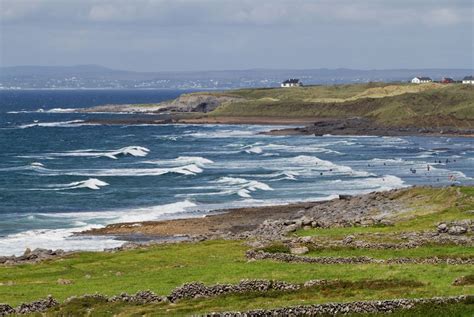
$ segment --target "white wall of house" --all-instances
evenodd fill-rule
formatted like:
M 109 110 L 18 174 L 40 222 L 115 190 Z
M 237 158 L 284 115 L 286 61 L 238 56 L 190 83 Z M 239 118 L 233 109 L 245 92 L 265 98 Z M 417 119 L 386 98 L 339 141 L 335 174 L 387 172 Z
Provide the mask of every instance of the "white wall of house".
M 425 83 L 429 83 L 433 81 L 429 79 L 430 80 L 427 80 L 423 79 L 423 80 L 417 77 L 413 78 L 411 81 L 411 83 L 418 84 Z
M 281 87 L 297 87 L 301 86 L 301 83 L 283 83 L 282 82 Z
M 474 85 L 474 80 L 463 80 L 462 83 L 465 84 L 469 84 Z

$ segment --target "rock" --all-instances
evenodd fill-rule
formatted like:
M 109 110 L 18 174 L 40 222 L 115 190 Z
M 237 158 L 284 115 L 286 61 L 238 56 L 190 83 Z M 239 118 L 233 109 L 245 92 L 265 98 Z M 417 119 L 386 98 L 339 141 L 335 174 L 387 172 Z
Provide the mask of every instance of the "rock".
M 295 224 L 291 224 L 293 225 L 289 225 L 286 227 L 286 231 L 289 232 L 294 232 L 298 229 L 300 228 Z
M 346 236 L 343 240 L 343 243 L 346 244 L 350 244 L 355 240 L 355 236 L 351 235 Z
M 311 224 L 313 220 L 310 218 L 306 216 L 305 216 L 300 219 L 300 220 L 303 226 L 307 226 L 311 225 Z
M 380 224 L 384 226 L 392 226 L 394 225 L 393 221 L 391 221 L 387 219 L 382 219 L 379 221 L 379 225 Z
M 462 226 L 455 225 L 455 226 L 450 227 L 448 231 L 448 234 L 453 235 L 458 235 L 465 234 L 467 232 L 467 228 L 466 228 Z
M 122 276 L 123 274 L 123 273 L 119 271 L 114 274 L 117 276 Z
M 6 304 L 0 304 L 0 316 L 10 315 L 15 313 L 15 311 L 10 305 Z
M 250 247 L 258 249 L 262 248 L 266 246 L 266 244 L 260 241 L 250 241 L 246 242 L 246 245 L 250 246 Z
M 30 255 L 31 253 L 31 249 L 30 248 L 26 248 L 23 255 L 26 256 Z
M 310 236 L 306 236 L 304 237 L 300 237 L 299 240 L 300 242 L 305 243 L 311 243 L 313 239 L 314 238 Z
M 49 296 L 45 299 L 44 299 L 28 303 L 24 303 L 17 307 L 15 310 L 17 314 L 27 314 L 46 311 L 47 310 L 60 304 L 53 298 L 54 297 Z
M 73 281 L 71 280 L 59 278 L 57 281 L 57 284 L 62 285 L 69 285 L 73 284 Z
M 340 193 L 339 198 L 341 200 L 349 200 L 354 196 L 350 195 L 341 195 Z
M 304 246 L 300 247 L 295 247 L 290 249 L 290 253 L 293 254 L 298 255 L 302 255 L 308 253 L 309 251 L 308 247 Z
M 437 227 L 437 231 L 441 233 L 447 232 L 448 228 L 446 224 L 447 223 L 440 223 Z

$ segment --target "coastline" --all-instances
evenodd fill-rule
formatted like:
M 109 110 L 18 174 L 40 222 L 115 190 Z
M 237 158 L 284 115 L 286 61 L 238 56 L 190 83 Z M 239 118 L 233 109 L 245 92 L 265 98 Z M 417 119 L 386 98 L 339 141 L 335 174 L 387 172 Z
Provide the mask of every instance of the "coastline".
M 432 188 L 428 186 L 412 186 L 388 190 L 355 195 L 336 195 L 337 197 L 319 201 L 301 202 L 279 205 L 274 205 L 225 209 L 212 211 L 203 217 L 183 218 L 140 222 L 118 223 L 109 224 L 104 227 L 75 233 L 80 236 L 112 236 L 125 241 L 139 241 L 160 243 L 160 241 L 187 240 L 229 239 L 260 238 L 264 236 L 282 235 L 278 230 L 271 229 L 267 232 L 259 232 L 260 229 L 270 223 L 279 223 L 286 225 L 297 222 L 301 217 L 308 217 L 317 221 L 319 227 L 330 227 L 337 226 L 342 223 L 376 223 L 384 220 L 387 215 L 406 211 L 405 201 L 393 200 L 394 197 L 402 196 L 415 188 Z
M 190 114 L 183 113 L 181 114 L 154 114 L 159 118 L 147 118 L 141 117 L 121 119 L 90 119 L 85 122 L 89 124 L 114 125 L 150 125 L 173 124 L 206 124 L 239 125 L 255 125 L 282 126 L 287 125 L 291 127 L 280 129 L 273 129 L 260 133 L 266 135 L 280 136 L 301 135 L 311 135 L 315 136 L 332 135 L 348 136 L 353 135 L 386 136 L 445 136 L 474 137 L 474 129 L 459 128 L 451 126 L 431 127 L 397 126 L 384 126 L 365 118 L 356 117 L 352 118 L 303 118 L 281 117 L 236 117 L 220 116 L 216 117 L 202 116 L 197 116 Z

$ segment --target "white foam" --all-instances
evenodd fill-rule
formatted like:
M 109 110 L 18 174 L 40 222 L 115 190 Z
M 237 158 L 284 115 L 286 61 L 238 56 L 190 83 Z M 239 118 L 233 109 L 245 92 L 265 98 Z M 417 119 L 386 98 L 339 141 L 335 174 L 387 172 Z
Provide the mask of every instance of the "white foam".
M 51 229 L 37 229 L 9 235 L 5 237 L 0 238 L 0 255 L 22 254 L 27 247 L 31 249 L 38 248 L 72 250 L 87 250 L 96 251 L 121 245 L 123 242 L 110 237 L 99 237 L 73 236 L 74 232 L 79 232 L 95 228 L 99 228 L 103 225 L 90 224 L 90 222 L 101 221 L 105 224 L 109 223 L 126 222 L 137 222 L 157 220 L 164 215 L 183 212 L 197 206 L 192 202 L 186 200 L 184 201 L 162 205 L 122 210 L 101 211 L 93 212 L 59 213 L 54 213 L 36 214 L 42 217 L 57 218 L 64 220 L 68 220 L 76 226 L 73 228 Z
M 363 178 L 359 179 L 339 179 L 330 181 L 330 187 L 333 191 L 341 193 L 357 194 L 366 193 L 373 191 L 383 191 L 410 186 L 406 185 L 404 181 L 398 177 L 393 175 L 383 175 L 383 176 Z
M 78 111 L 78 109 L 70 108 L 54 108 L 47 110 L 44 112 L 55 113 L 73 113 Z
M 83 120 L 69 120 L 71 121 L 51 122 L 37 122 L 30 124 L 20 125 L 19 128 L 23 128 L 42 127 L 76 127 L 86 125 L 94 125 L 90 123 L 85 123 L 85 121 Z
M 97 251 L 106 248 L 110 248 L 119 246 L 124 243 L 121 241 L 115 240 L 111 237 L 76 237 L 72 236 L 74 232 L 96 228 L 98 227 L 90 225 L 75 228 L 61 229 L 44 229 L 32 230 L 10 235 L 0 239 L 0 253 L 3 255 L 21 255 L 26 248 L 35 249 L 35 248 L 56 249 L 62 249 L 67 251 L 76 250 L 82 250 Z
M 141 163 L 152 164 L 160 165 L 165 166 L 169 166 L 184 165 L 193 164 L 197 166 L 203 167 L 207 165 L 215 163 L 213 161 L 199 156 L 180 156 L 174 159 L 164 160 L 166 159 L 160 160 L 161 159 L 154 160 L 150 160 L 141 162 Z
M 242 197 L 247 198 L 251 198 L 250 193 L 258 190 L 269 191 L 274 190 L 270 186 L 265 183 L 254 180 L 249 180 L 244 178 L 228 177 L 222 177 L 214 183 L 220 184 L 223 189 L 220 194 L 236 194 Z
M 251 154 L 261 154 L 263 151 L 261 147 L 257 146 L 252 146 L 254 147 L 250 147 L 246 149 L 245 148 L 245 152 Z
M 85 188 L 93 190 L 98 190 L 102 187 L 110 185 L 109 184 L 105 182 L 95 178 L 90 178 L 88 179 L 83 181 L 73 182 L 66 184 L 58 184 L 48 185 L 47 188 L 35 189 L 33 190 L 53 190 L 58 191 L 62 190 L 83 189 Z
M 54 176 L 61 175 L 80 176 L 99 177 L 122 176 L 137 176 L 135 177 L 144 176 L 158 176 L 170 173 L 173 173 L 187 175 L 194 175 L 203 171 L 198 165 L 190 164 L 185 166 L 165 168 L 121 168 L 99 169 L 80 169 L 66 170 L 38 169 L 36 170 L 44 175 Z
M 354 171 L 351 167 L 343 165 L 339 165 L 334 163 L 330 161 L 320 159 L 314 156 L 301 155 L 291 158 L 285 160 L 292 165 L 297 166 L 303 167 L 318 171 L 326 172 L 330 172 L 333 174 L 346 174 L 352 176 L 370 176 L 371 174 L 365 171 Z
M 119 156 L 126 156 L 128 155 L 136 157 L 143 157 L 147 156 L 150 151 L 148 148 L 139 146 L 129 146 L 118 149 L 107 151 L 91 149 L 78 150 L 63 152 L 52 153 L 48 153 L 38 156 L 42 158 L 63 157 L 91 157 L 95 158 L 100 157 L 105 157 L 113 159 L 118 159 Z M 34 157 L 33 155 L 29 157 Z
M 342 155 L 342 153 L 338 151 L 326 148 L 328 146 L 335 145 L 343 141 L 337 141 L 338 142 L 323 143 L 319 142 L 316 144 L 309 144 L 294 146 L 293 145 L 279 144 L 272 143 L 262 146 L 262 149 L 266 151 L 268 150 L 273 151 L 278 151 L 290 153 L 299 153 L 303 152 L 310 153 L 326 153 L 331 154 Z

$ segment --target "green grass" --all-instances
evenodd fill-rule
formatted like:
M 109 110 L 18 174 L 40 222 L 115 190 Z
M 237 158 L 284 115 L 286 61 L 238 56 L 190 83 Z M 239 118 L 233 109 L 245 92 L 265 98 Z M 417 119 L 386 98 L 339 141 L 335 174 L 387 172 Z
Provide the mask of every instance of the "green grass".
M 310 256 L 321 256 L 342 257 L 365 256 L 376 258 L 385 259 L 397 257 L 419 258 L 432 257 L 436 256 L 439 257 L 474 257 L 474 248 L 462 246 L 438 246 L 426 246 L 410 249 L 396 249 L 392 250 L 388 249 L 382 249 L 378 250 L 370 249 L 341 248 L 337 248 L 320 250 L 313 250 L 306 255 Z
M 425 126 L 440 126 L 473 127 L 474 113 L 474 88 L 459 84 L 447 85 L 423 85 L 370 83 L 364 84 L 302 87 L 298 88 L 246 89 L 211 94 L 222 94 L 243 97 L 246 101 L 230 103 L 222 105 L 208 115 L 210 116 L 245 117 L 262 117 L 325 118 L 344 118 L 356 116 L 366 117 L 388 126 L 400 126 L 415 125 L 420 127 Z
M 282 280 L 295 283 L 313 279 L 338 279 L 350 281 L 377 279 L 388 279 L 411 280 L 419 282 L 426 286 L 394 293 L 392 289 L 382 290 L 353 290 L 352 300 L 384 298 L 388 296 L 425 297 L 470 293 L 474 292 L 474 285 L 452 286 L 452 281 L 459 276 L 471 274 L 472 266 L 462 265 L 457 266 L 437 265 L 325 265 L 281 263 L 272 261 L 247 261 L 243 254 L 247 248 L 239 241 L 211 241 L 195 244 L 162 245 L 145 250 L 126 251 L 113 254 L 99 253 L 80 253 L 61 260 L 51 261 L 33 265 L 25 265 L 0 268 L 0 282 L 15 281 L 13 286 L 0 285 L 0 297 L 4 302 L 15 305 L 21 302 L 34 300 L 50 294 L 62 301 L 72 295 L 97 292 L 109 295 L 119 294 L 124 291 L 133 293 L 139 290 L 150 289 L 159 294 L 167 294 L 174 288 L 186 282 L 200 281 L 206 284 L 225 283 L 235 283 L 245 278 L 258 278 Z M 318 293 L 312 298 L 312 302 L 319 302 L 343 300 L 347 295 L 330 294 L 324 295 Z M 288 303 L 285 295 L 272 301 L 272 305 L 283 305 L 296 302 L 296 298 Z M 58 278 L 73 280 L 73 285 L 57 285 Z M 221 305 L 227 308 L 227 303 L 218 299 L 213 299 Z M 115 276 L 117 271 L 123 272 L 122 276 Z M 255 307 L 262 303 L 256 300 Z M 85 278 L 88 273 L 91 277 Z
M 114 315 L 119 316 L 175 316 L 188 315 L 196 313 L 196 307 L 201 312 L 221 311 L 219 305 L 220 303 L 212 299 L 206 299 L 187 301 L 183 301 L 171 307 L 165 304 L 141 305 L 118 303 L 111 304 L 103 301 L 81 299 L 83 300 L 75 300 L 48 313 L 46 316 L 68 316 L 87 315 L 93 307 L 94 316 Z M 390 315 L 398 317 L 412 316 L 454 317 L 467 316 L 471 317 L 474 312 L 474 304 L 470 301 L 462 303 L 445 305 L 420 305 L 408 310 L 399 310 Z M 308 292 L 311 298 L 311 291 L 286 294 L 286 300 L 294 302 L 294 305 L 304 305 L 308 304 Z M 229 309 L 236 302 L 240 303 L 255 299 L 259 294 L 247 294 L 249 295 L 229 296 L 225 296 L 220 300 L 227 302 Z M 274 297 L 281 297 L 281 295 L 273 292 L 259 298 L 261 306 L 270 305 L 274 301 Z M 351 314 L 346 316 L 358 317 L 361 316 L 388 316 L 385 314 Z M 254 309 L 252 305 L 246 305 L 245 309 Z M 350 298 L 351 294 L 345 294 Z M 242 308 L 242 305 L 236 307 Z M 298 295 L 297 299 L 293 298 Z
M 466 275 L 471 282 L 472 265 L 421 265 L 417 264 L 395 265 L 380 264 L 340 265 L 324 265 L 304 263 L 286 263 L 268 260 L 248 261 L 244 254 L 249 248 L 244 241 L 230 241 L 215 240 L 196 243 L 185 243 L 153 246 L 145 249 L 108 253 L 82 252 L 59 259 L 39 263 L 14 266 L 0 266 L 0 300 L 13 306 L 45 297 L 50 294 L 61 301 L 71 296 L 99 293 L 111 296 L 124 292 L 131 293 L 149 289 L 160 295 L 167 295 L 176 287 L 189 282 L 202 282 L 208 285 L 220 283 L 237 283 L 243 279 L 269 279 L 300 283 L 314 279 L 338 280 L 342 282 L 328 287 L 315 287 L 292 292 L 279 292 L 236 294 L 204 299 L 184 300 L 174 304 L 142 305 L 118 303 L 103 303 L 91 300 L 76 300 L 57 309 L 48 315 L 78 315 L 93 308 L 94 315 L 112 315 L 125 316 L 145 314 L 154 315 L 184 315 L 213 311 L 244 310 L 262 308 L 272 308 L 295 305 L 397 298 L 414 298 L 474 294 L 474 284 L 468 282 L 457 286 L 452 284 L 455 279 Z M 298 232 L 298 235 L 315 235 L 333 239 L 349 234 L 359 233 L 368 236 L 374 232 L 392 232 L 434 229 L 433 224 L 442 219 L 466 219 L 471 215 L 474 187 L 434 189 L 417 188 L 398 193 L 391 198 L 410 202 L 411 207 L 397 216 L 397 221 L 394 226 L 315 229 Z M 378 258 L 443 256 L 474 256 L 473 248 L 448 245 L 444 246 L 430 245 L 414 249 L 394 250 L 359 250 L 348 248 L 314 250 L 308 255 L 327 256 L 350 256 L 365 255 Z M 472 305 L 460 304 L 443 308 L 448 316 L 461 316 L 467 311 L 472 311 Z M 266 250 L 274 252 L 287 252 L 288 248 L 277 243 Z M 74 283 L 68 285 L 58 285 L 58 279 L 68 279 Z

